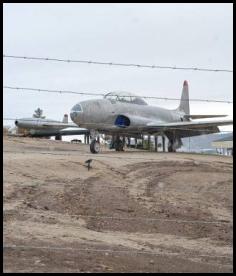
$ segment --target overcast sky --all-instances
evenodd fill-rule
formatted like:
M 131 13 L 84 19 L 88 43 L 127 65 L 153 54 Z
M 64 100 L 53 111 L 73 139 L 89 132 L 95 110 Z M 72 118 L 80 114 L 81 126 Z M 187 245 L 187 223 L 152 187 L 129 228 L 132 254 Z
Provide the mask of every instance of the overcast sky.
M 4 4 L 4 44 L 4 54 L 11 55 L 33 56 L 70 59 L 79 59 L 109 62 L 176 66 L 189 67 L 201 67 L 233 70 L 233 4 L 78 4 L 59 4 Z M 11 86 L 40 88 L 45 89 L 68 90 L 97 93 L 121 90 L 135 93 L 141 95 L 171 97 L 180 97 L 184 79 L 189 81 L 190 98 L 201 98 L 227 100 L 233 100 L 233 73 L 228 73 L 132 68 L 72 63 L 15 60 L 4 58 L 4 85 Z M 16 92 L 4 88 L 3 117 L 19 118 L 24 117 L 31 117 L 37 107 L 41 107 L 48 118 L 61 120 L 64 113 L 68 113 L 75 103 L 92 97 L 79 95 L 26 92 Z M 190 102 L 190 111 L 194 114 L 228 114 L 232 116 L 232 104 L 200 103 Z M 153 100 L 149 104 L 172 108 L 176 108 L 179 102 Z

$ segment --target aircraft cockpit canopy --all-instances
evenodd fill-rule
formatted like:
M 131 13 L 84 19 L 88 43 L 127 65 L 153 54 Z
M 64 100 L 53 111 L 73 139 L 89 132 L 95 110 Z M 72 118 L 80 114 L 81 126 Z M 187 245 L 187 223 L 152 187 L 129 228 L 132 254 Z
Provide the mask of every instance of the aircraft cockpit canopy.
M 110 92 L 104 96 L 105 99 L 109 99 L 113 103 L 117 101 L 127 103 L 142 105 L 147 105 L 147 104 L 142 98 L 135 95 L 129 92 Z

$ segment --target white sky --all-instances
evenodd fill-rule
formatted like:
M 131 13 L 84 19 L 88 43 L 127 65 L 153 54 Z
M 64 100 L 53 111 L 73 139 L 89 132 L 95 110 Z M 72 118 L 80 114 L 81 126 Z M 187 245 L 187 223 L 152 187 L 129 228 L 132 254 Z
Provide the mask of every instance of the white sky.
M 35 56 L 56 58 L 94 60 L 98 61 L 143 64 L 149 64 L 191 67 L 202 67 L 233 70 L 233 4 L 103 4 L 4 4 L 4 15 L 3 19 L 4 27 L 4 54 L 13 55 Z M 183 81 L 188 79 L 190 90 L 190 98 L 201 98 L 227 100 L 233 100 L 233 73 L 223 73 L 174 70 L 145 69 L 72 63 L 45 62 L 4 59 L 4 85 L 12 86 L 100 93 L 118 90 L 133 92 L 139 95 L 174 97 L 180 97 Z M 4 89 L 3 98 L 3 117 L 19 118 L 24 117 L 31 117 L 37 107 L 44 109 L 44 114 L 49 118 L 61 120 L 64 113 L 69 113 L 73 104 L 92 97 L 68 94 L 60 94 L 25 92 L 17 92 Z M 200 103 L 190 102 L 190 109 L 192 114 L 229 114 L 231 119 L 233 115 L 232 104 Z M 176 108 L 179 102 L 169 101 L 151 100 L 149 104 L 172 108 Z M 225 127 L 221 129 L 231 130 L 233 127 Z

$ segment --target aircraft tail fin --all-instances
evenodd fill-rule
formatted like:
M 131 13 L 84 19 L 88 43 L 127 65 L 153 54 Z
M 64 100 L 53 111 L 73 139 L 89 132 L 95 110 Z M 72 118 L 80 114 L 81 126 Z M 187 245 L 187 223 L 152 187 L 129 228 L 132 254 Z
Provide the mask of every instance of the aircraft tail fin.
M 178 110 L 184 112 L 186 114 L 190 114 L 189 97 L 189 93 L 188 82 L 185 80 L 183 84 L 183 86 L 181 98 L 179 106 L 177 109 Z
M 66 114 L 64 114 L 62 122 L 64 123 L 68 123 L 68 115 Z

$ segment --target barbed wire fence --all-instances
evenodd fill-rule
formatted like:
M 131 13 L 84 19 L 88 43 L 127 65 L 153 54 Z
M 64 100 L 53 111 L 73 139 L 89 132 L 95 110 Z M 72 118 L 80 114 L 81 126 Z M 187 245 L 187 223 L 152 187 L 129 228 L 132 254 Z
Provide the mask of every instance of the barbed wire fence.
M 84 92 L 73 91 L 65 90 L 52 90 L 37 88 L 18 87 L 8 86 L 3 86 L 3 88 L 12 90 L 23 91 L 42 92 L 54 93 L 65 94 L 74 94 L 92 96 L 106 96 L 109 92 L 100 93 Z M 135 97 L 146 99 L 153 99 L 169 101 L 180 101 L 180 100 L 184 101 L 203 102 L 227 103 L 229 104 L 233 103 L 232 101 L 228 100 L 223 100 L 203 99 L 187 99 L 175 98 L 165 97 L 149 96 L 145 96 L 135 95 Z M 133 96 L 122 94 L 122 97 L 127 98 L 133 97 Z M 112 96 L 116 96 L 116 92 L 112 92 Z M 118 93 L 116 97 L 119 97 Z
M 4 250 L 30 250 L 34 249 L 39 250 L 44 250 L 58 252 L 62 251 L 85 252 L 90 252 L 95 254 L 99 253 L 100 254 L 107 253 L 116 254 L 141 255 L 164 256 L 177 256 L 185 258 L 199 258 L 203 257 L 217 259 L 217 258 L 228 259 L 232 260 L 232 256 L 228 254 L 223 255 L 194 253 L 188 254 L 177 252 L 157 252 L 153 250 L 148 251 L 146 250 L 117 250 L 108 248 L 106 249 L 84 248 L 68 247 L 44 246 L 20 244 L 14 244 L 6 243 L 2 245 Z M 17 59 L 48 62 L 54 62 L 75 63 L 114 66 L 120 66 L 128 68 L 138 68 L 161 69 L 177 70 L 196 71 L 222 73 L 233 73 L 233 70 L 227 69 L 206 68 L 194 67 L 167 66 L 157 65 L 148 65 L 128 63 L 106 62 L 87 60 L 65 59 L 60 58 L 36 57 L 9 55 L 3 55 L 3 58 L 8 59 Z M 135 220 L 150 222 L 174 223 L 208 225 L 231 225 L 231 221 L 212 221 L 196 220 L 170 219 L 151 217 L 120 217 L 105 215 L 93 215 L 71 214 L 72 217 L 86 218 L 102 220 L 102 219 L 109 220 L 126 220 L 131 222 Z M 96 93 L 61 90 L 53 90 L 37 88 L 20 87 L 12 86 L 5 86 L 2 88 L 14 91 L 20 91 L 43 92 L 65 94 L 74 94 L 92 96 L 104 96 L 110 92 Z M 189 99 L 189 101 L 223 103 L 231 104 L 234 102 L 230 100 L 200 99 Z M 172 101 L 180 100 L 180 98 L 161 97 L 149 96 L 143 95 L 145 96 L 136 96 L 146 99 L 152 99 Z M 118 156 L 99 155 L 98 158 L 123 158 Z M 204 131 L 207 132 L 207 129 L 202 129 L 184 128 L 184 130 Z M 65 153 L 59 154 L 61 153 L 39 152 L 42 154 L 64 155 Z M 124 159 L 130 160 L 141 159 L 139 158 L 125 156 Z M 39 213 L 25 213 L 21 211 L 20 214 L 38 215 Z M 157 161 L 153 158 L 142 158 L 147 161 Z M 32 153 L 35 151 L 21 151 L 17 153 Z M 18 120 L 15 118 L 3 118 L 3 120 Z M 84 154 L 80 153 L 80 155 L 91 156 L 91 154 Z M 176 128 L 172 127 L 173 131 L 175 129 L 181 130 L 181 128 Z M 15 151 L 3 151 L 6 153 L 14 152 Z M 131 97 L 128 95 L 122 95 L 122 97 Z M 107 186 L 103 185 L 102 188 L 110 188 Z M 128 199 L 127 204 L 127 210 L 129 205 Z M 227 133 L 232 131 L 223 131 Z M 125 187 L 116 187 L 120 189 Z M 30 121 L 32 120 L 28 119 L 26 120 Z M 66 154 L 67 155 L 73 155 L 71 154 Z
M 233 73 L 233 70 L 227 69 L 206 68 L 190 67 L 167 66 L 155 65 L 146 65 L 129 63 L 125 63 L 107 62 L 96 61 L 88 60 L 84 60 L 66 59 L 58 58 L 38 57 L 21 56 L 15 55 L 5 55 L 4 53 L 3 58 L 19 59 L 28 60 L 55 62 L 77 63 L 82 63 L 100 65 L 116 66 L 129 67 L 144 68 L 157 69 L 161 69 L 182 70 L 200 71 L 209 72 L 218 72 Z

